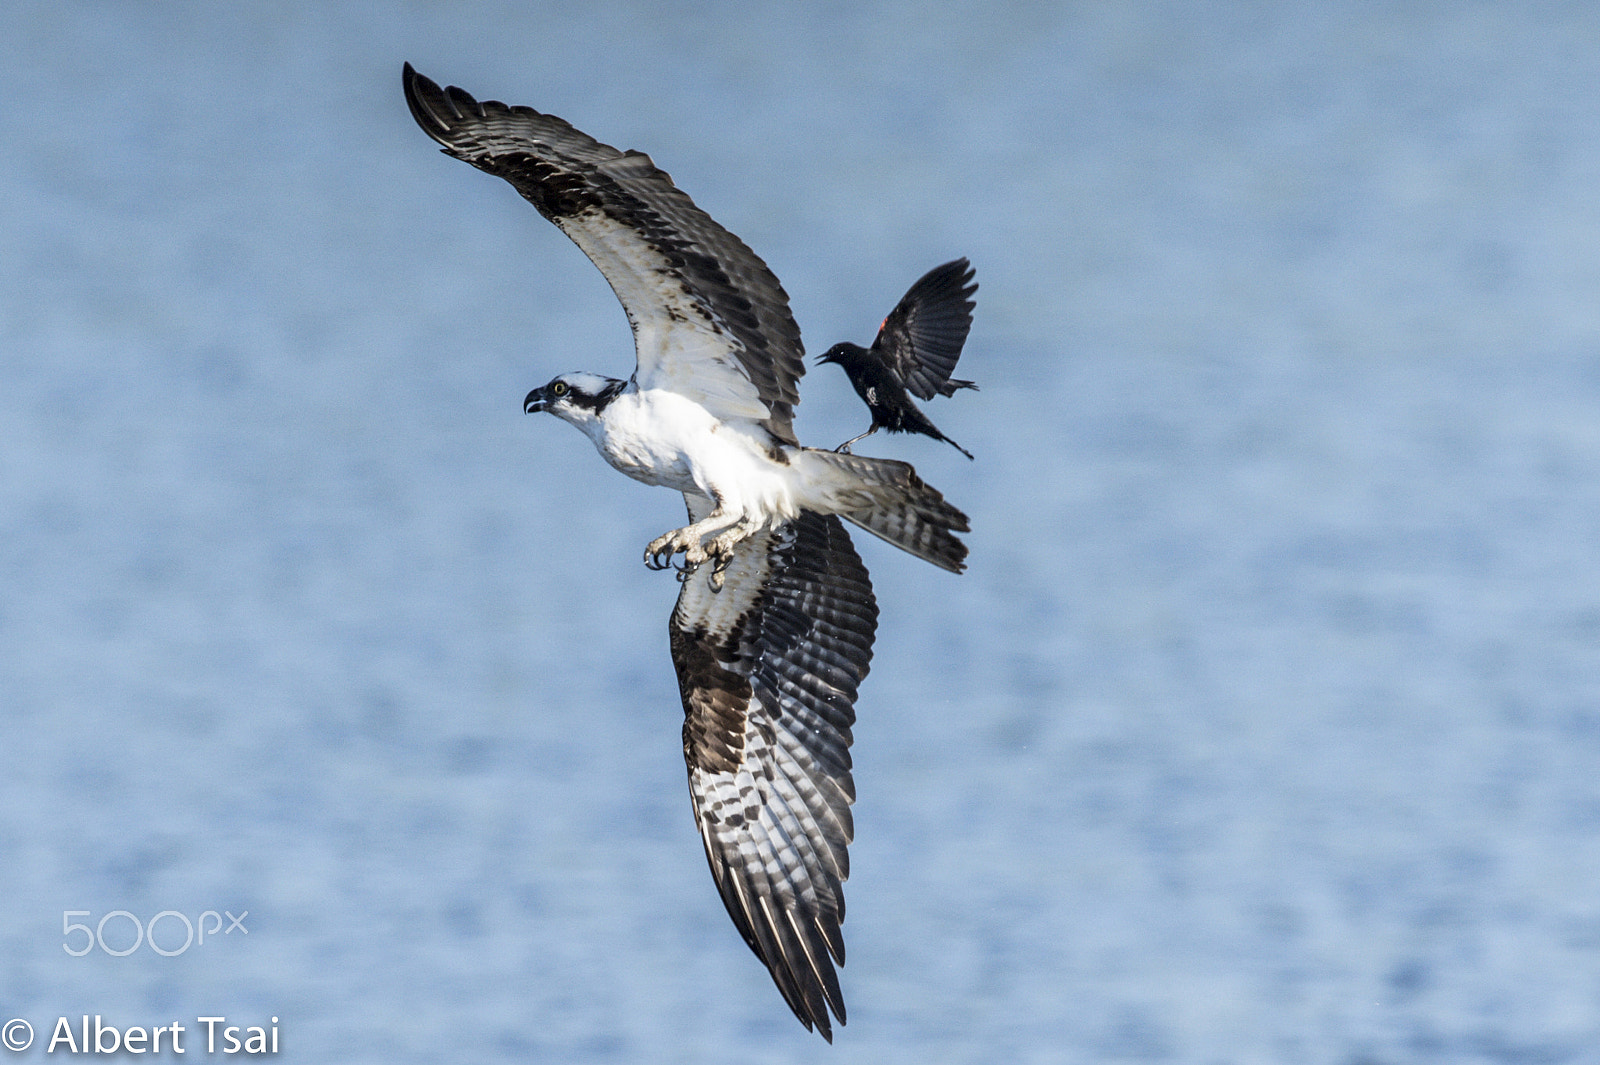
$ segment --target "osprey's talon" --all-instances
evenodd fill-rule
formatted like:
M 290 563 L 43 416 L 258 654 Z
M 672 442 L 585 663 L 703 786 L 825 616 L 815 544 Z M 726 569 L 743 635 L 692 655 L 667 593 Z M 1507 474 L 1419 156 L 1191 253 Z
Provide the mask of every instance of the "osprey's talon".
M 650 549 L 646 550 L 645 563 L 648 568 L 654 571 L 660 571 L 675 568 L 674 558 L 678 551 L 671 544 L 658 547 L 652 544 Z
M 651 540 L 645 550 L 645 565 L 652 570 L 659 571 L 671 568 L 676 554 L 687 549 L 680 541 L 676 530 Z
M 731 564 L 734 556 L 731 550 L 714 553 L 713 558 L 713 567 L 709 579 L 710 586 L 713 591 L 720 591 L 724 583 L 724 574 Z
M 703 545 L 697 541 L 691 530 L 677 529 L 655 539 L 646 547 L 645 558 L 647 567 L 654 570 L 676 569 L 683 576 L 691 574 L 712 557 Z M 675 558 L 682 554 L 681 565 Z
M 852 442 L 847 442 L 840 445 L 835 449 L 835 453 L 853 454 L 850 444 Z

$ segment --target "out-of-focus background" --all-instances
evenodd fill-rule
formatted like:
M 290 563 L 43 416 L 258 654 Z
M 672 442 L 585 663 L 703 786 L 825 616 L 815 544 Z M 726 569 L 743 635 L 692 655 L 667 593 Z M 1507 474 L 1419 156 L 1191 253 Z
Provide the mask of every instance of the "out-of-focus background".
M 773 1062 L 1590 1063 L 1600 1058 L 1600 11 L 1585 4 L 751 3 L 17 2 L 0 33 L 0 1013 L 32 1022 L 37 1062 L 59 1016 L 154 1027 L 207 1015 L 280 1030 L 282 1060 L 300 1062 Z M 861 450 L 906 458 L 973 517 L 971 571 L 958 579 L 858 535 L 884 614 L 856 734 L 858 804 L 843 979 L 851 1017 L 832 1049 L 799 1028 L 721 910 L 689 816 L 665 623 L 677 586 L 639 564 L 643 543 L 682 517 L 677 497 L 620 478 L 569 427 L 520 413 L 523 393 L 563 370 L 631 371 L 628 328 L 598 272 L 506 185 L 438 154 L 406 113 L 402 61 L 442 82 L 561 115 L 607 142 L 646 151 L 783 278 L 811 350 L 867 339 L 908 284 L 939 261 L 969 255 L 983 287 L 961 371 L 983 385 L 929 411 L 978 461 L 931 440 L 873 437 Z M 867 424 L 842 374 L 822 367 L 804 379 L 801 438 L 830 447 Z M 209 910 L 249 917 L 181 951 L 185 924 Z

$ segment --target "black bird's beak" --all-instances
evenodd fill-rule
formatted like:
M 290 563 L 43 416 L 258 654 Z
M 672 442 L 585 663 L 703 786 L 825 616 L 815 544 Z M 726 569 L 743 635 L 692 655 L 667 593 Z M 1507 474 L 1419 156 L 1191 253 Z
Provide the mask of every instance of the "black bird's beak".
M 524 401 L 524 412 L 528 414 L 544 411 L 547 407 L 547 400 L 545 388 L 538 388 L 529 392 Z
M 861 349 L 847 342 L 842 342 L 833 345 L 822 354 L 814 358 L 817 364 L 828 364 L 849 365 L 841 357 L 851 354 L 866 354 L 866 349 Z

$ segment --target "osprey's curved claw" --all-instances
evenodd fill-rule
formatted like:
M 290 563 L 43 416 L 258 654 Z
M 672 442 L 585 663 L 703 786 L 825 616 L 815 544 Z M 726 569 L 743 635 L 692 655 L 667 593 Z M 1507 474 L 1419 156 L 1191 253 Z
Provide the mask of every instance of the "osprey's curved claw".
M 712 555 L 713 567 L 709 579 L 710 588 L 715 592 L 720 592 L 724 583 L 724 575 L 734 559 L 734 552 L 730 549 L 724 552 L 717 552 Z
M 682 565 L 691 572 L 707 560 L 707 554 L 689 529 L 675 529 L 651 541 L 645 549 L 646 566 L 654 570 L 663 570 L 674 567 L 674 557 L 681 553 L 684 557 Z

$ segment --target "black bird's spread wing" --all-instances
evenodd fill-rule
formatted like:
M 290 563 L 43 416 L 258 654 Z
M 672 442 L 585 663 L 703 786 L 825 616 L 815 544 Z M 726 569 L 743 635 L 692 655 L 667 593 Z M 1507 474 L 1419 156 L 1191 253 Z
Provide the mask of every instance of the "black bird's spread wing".
M 782 442 L 793 444 L 792 407 L 798 400 L 797 381 L 804 371 L 800 335 L 781 284 L 755 252 L 698 208 L 643 152 L 617 150 L 590 137 L 560 118 L 494 101 L 479 101 L 458 87 L 443 88 L 406 65 L 403 78 L 406 97 L 417 123 L 449 154 L 504 179 L 574 241 L 604 274 L 626 311 L 635 338 L 640 388 L 662 387 L 691 396 L 721 417 L 744 417 L 762 423 Z
M 713 876 L 731 918 L 799 1019 L 831 1041 L 830 1008 L 842 1024 L 846 1015 L 835 966 L 844 962 L 842 882 L 848 877 L 847 845 L 853 837 L 850 745 L 858 685 L 868 671 L 878 611 L 868 576 L 839 518 L 804 511 L 797 519 L 740 542 L 720 593 L 710 590 L 709 565 L 686 577 L 670 623 L 671 648 L 685 712 L 684 743 L 692 802 Z M 710 505 L 687 495 L 692 519 L 703 517 Z
M 927 400 L 939 395 L 950 396 L 957 387 L 974 387 L 970 382 L 950 381 L 971 326 L 974 301 L 970 298 L 979 288 L 973 280 L 975 273 L 967 259 L 962 258 L 932 269 L 912 286 L 884 322 L 872 346 L 916 398 Z

